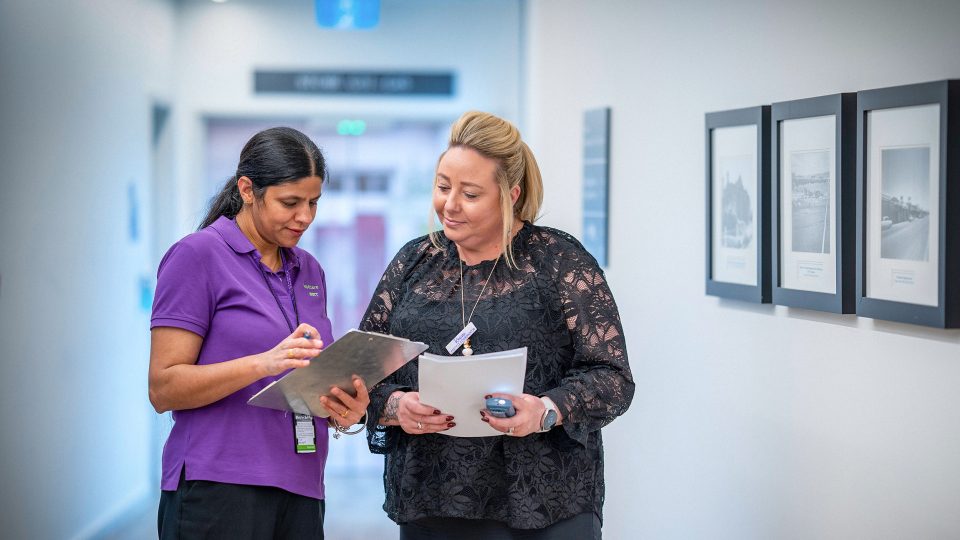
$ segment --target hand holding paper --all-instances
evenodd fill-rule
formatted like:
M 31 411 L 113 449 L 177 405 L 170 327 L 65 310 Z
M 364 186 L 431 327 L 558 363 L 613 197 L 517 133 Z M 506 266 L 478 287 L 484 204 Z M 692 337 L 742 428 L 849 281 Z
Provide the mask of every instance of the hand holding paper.
M 481 420 L 480 411 L 485 408 L 485 396 L 497 393 L 519 395 L 523 392 L 527 352 L 526 347 L 507 351 L 469 356 L 442 356 L 428 353 L 420 355 L 419 370 L 420 401 L 454 417 L 456 425 L 440 433 L 447 435 L 465 437 L 499 436 L 504 434 L 494 429 Z

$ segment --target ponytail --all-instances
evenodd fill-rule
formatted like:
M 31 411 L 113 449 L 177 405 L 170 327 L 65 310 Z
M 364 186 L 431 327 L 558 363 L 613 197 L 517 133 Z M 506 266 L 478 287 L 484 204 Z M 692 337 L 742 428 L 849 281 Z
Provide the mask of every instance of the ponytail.
M 202 221 L 198 230 L 205 228 L 213 223 L 222 216 L 233 218 L 240 212 L 243 207 L 243 201 L 240 194 L 238 186 L 238 178 L 233 175 L 226 183 L 219 193 L 211 199 L 208 212 L 206 216 Z
M 520 182 L 521 191 L 518 199 L 513 207 L 515 214 L 520 220 L 532 222 L 537 220 L 543 198 L 543 187 L 541 174 L 536 160 L 532 152 L 526 143 L 521 141 L 521 148 L 523 160 L 523 176 Z

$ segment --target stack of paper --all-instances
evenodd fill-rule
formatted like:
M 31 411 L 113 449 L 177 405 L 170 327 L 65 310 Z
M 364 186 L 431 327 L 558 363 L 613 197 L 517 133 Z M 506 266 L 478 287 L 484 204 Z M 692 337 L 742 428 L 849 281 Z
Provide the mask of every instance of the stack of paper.
M 437 408 L 445 414 L 454 416 L 456 426 L 439 433 L 447 435 L 462 437 L 475 437 L 504 435 L 481 420 L 480 411 L 485 408 L 485 394 L 500 393 L 518 395 L 522 393 L 526 366 L 527 349 L 525 347 L 506 351 L 468 356 L 443 356 L 427 353 L 419 356 L 419 394 L 421 402 Z

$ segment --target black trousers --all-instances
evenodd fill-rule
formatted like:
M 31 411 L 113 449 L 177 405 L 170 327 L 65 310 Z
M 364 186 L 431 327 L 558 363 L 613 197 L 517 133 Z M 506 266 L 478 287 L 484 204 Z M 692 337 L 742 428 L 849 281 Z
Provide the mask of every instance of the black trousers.
M 400 525 L 400 540 L 601 540 L 601 524 L 599 519 L 593 512 L 586 512 L 561 521 L 542 529 L 514 529 L 499 521 L 456 518 L 427 518 Z
M 280 488 L 231 484 L 199 480 L 185 481 L 182 475 L 177 491 L 162 491 L 158 514 L 158 531 L 160 540 L 227 539 L 248 540 L 273 539 L 323 539 L 323 519 L 325 508 L 324 501 L 288 492 Z

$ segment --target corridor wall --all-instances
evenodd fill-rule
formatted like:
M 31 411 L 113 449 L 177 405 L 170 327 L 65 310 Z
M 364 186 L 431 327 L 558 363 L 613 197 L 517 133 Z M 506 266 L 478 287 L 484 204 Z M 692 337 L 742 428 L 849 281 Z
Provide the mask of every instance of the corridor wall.
M 0 520 L 3 538 L 84 538 L 104 529 L 152 496 L 150 428 L 155 415 L 146 398 L 149 310 L 142 297 L 151 275 L 151 112 L 153 104 L 170 100 L 175 13 L 170 3 L 157 0 L 54 0 L 41 2 L 0 1 L 0 229 L 3 233 L 3 253 L 0 257 L 0 436 Z
M 658 2 L 653 0 L 592 2 L 553 0 L 528 3 L 525 93 L 527 134 L 544 172 L 546 195 L 543 223 L 581 234 L 582 114 L 588 108 L 612 106 L 609 278 L 620 307 L 638 391 L 631 410 L 605 430 L 607 494 L 604 537 L 664 539 L 869 538 L 943 538 L 960 536 L 960 429 L 960 333 L 831 314 L 718 299 L 704 294 L 704 113 L 841 92 L 960 77 L 960 3 L 948 0 L 767 2 L 756 0 Z

